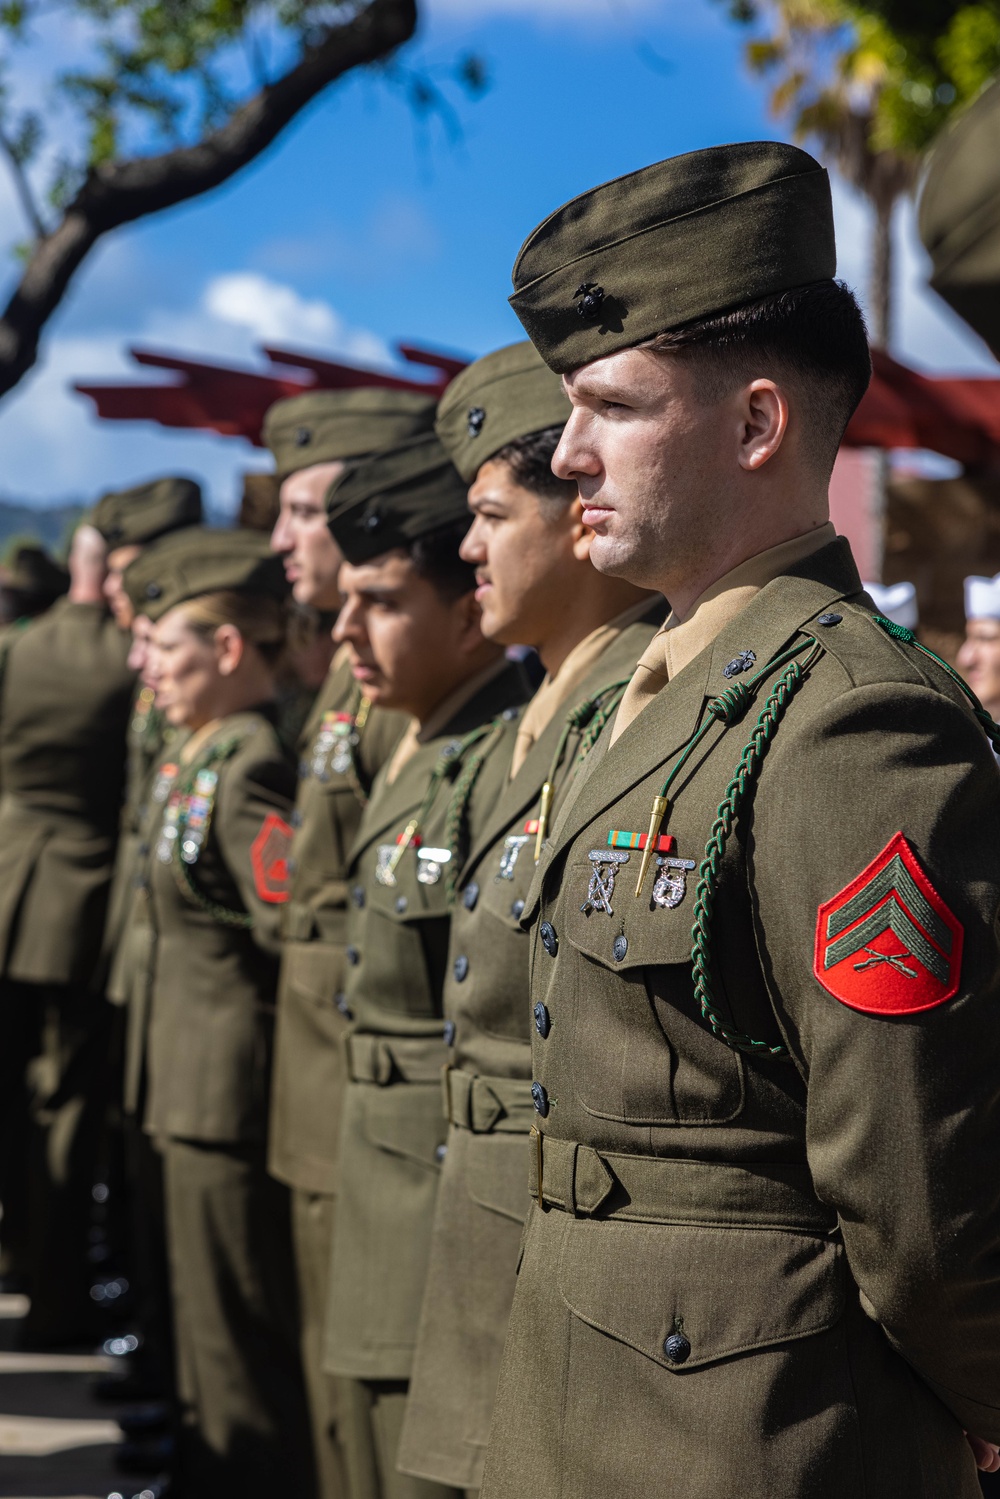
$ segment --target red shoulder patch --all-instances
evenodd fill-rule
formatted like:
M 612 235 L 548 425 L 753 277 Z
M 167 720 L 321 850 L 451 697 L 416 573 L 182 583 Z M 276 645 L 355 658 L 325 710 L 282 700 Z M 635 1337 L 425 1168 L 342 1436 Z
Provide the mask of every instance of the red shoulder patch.
M 964 929 L 934 888 L 904 835 L 899 831 L 869 865 L 839 893 L 819 907 L 816 931 L 814 973 L 820 984 L 844 1005 L 867 1014 L 902 1015 L 917 1013 L 944 1003 L 955 994 L 959 986 Z
M 294 831 L 289 824 L 275 813 L 268 813 L 251 846 L 251 862 L 257 894 L 263 901 L 271 903 L 284 903 L 289 899 L 288 881 L 289 877 L 288 858 Z

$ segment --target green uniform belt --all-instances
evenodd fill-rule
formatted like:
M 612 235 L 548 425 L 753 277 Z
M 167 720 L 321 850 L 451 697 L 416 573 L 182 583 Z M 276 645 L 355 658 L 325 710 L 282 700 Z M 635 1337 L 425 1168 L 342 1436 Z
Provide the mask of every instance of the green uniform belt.
M 331 905 L 329 909 L 315 909 L 305 903 L 292 900 L 287 903 L 282 914 L 282 937 L 289 941 L 307 941 L 314 940 L 344 946 L 346 938 L 346 913 L 344 907 Z M 346 884 L 344 890 L 344 902 L 346 906 Z
M 442 1076 L 445 1115 L 449 1122 L 476 1133 L 503 1132 L 521 1134 L 529 1133 L 535 1118 L 530 1081 L 505 1078 L 475 1076 L 454 1068 L 446 1068 Z
M 365 1034 L 354 1034 L 347 1037 L 348 1072 L 351 1080 L 384 1086 L 398 1082 L 421 1083 L 439 1083 L 442 1070 L 447 1061 L 448 1049 L 442 1037 L 389 1037 Z
M 808 1170 L 802 1165 L 759 1163 L 747 1167 L 699 1160 L 646 1157 L 608 1152 L 544 1135 L 533 1127 L 530 1175 L 531 1192 L 537 1201 L 577 1215 L 674 1224 L 779 1228 L 811 1232 L 828 1232 L 836 1227 L 836 1215 L 817 1201 Z

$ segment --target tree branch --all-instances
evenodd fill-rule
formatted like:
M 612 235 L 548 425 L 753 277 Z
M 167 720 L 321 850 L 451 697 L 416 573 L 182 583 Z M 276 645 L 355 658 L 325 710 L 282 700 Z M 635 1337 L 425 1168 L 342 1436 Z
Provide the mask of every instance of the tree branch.
M 35 200 L 33 192 L 22 162 L 13 144 L 4 131 L 0 128 L 0 151 L 6 158 L 21 206 L 31 226 L 35 239 L 41 239 L 46 234 L 46 228 Z
M 35 362 L 40 333 L 61 300 L 75 271 L 100 237 L 114 228 L 200 195 L 224 183 L 264 152 L 298 113 L 333 82 L 351 70 L 387 57 L 412 36 L 417 22 L 416 0 L 371 0 L 360 13 L 305 50 L 299 62 L 282 77 L 260 89 L 221 126 L 196 144 L 149 157 L 110 163 L 90 171 L 56 227 L 39 239 L 0 320 L 0 396 L 9 391 Z

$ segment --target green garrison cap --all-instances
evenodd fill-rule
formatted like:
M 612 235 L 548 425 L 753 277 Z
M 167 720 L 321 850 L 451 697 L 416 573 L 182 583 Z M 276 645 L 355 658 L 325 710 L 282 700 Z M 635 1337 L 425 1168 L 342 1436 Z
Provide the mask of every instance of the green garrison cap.
M 1000 358 L 1000 155 L 996 149 L 1000 133 L 1000 80 L 994 80 L 939 138 L 931 150 L 919 208 L 919 231 L 933 262 L 932 287 L 987 343 Z
M 524 341 L 490 353 L 461 372 L 448 386 L 438 406 L 435 430 L 462 477 L 471 484 L 480 466 L 509 443 L 550 427 L 564 425 L 572 409 L 559 377 L 550 370 L 530 342 Z
M 16 548 L 8 567 L 0 569 L 0 581 L 5 587 L 25 594 L 58 597 L 68 590 L 70 580 L 68 571 L 54 560 L 43 547 L 32 544 L 24 544 Z
M 467 502 L 467 486 L 434 433 L 410 440 L 369 458 L 348 469 L 327 493 L 328 527 L 349 563 L 358 565 L 395 548 L 406 548 L 414 541 L 460 519 L 470 520 Z
M 268 409 L 263 426 L 263 440 L 275 458 L 277 475 L 282 479 L 303 468 L 316 464 L 362 457 L 432 429 L 436 399 L 415 392 L 379 387 L 365 387 L 343 390 L 311 392 L 277 402 Z
M 88 521 L 102 534 L 110 549 L 133 545 L 144 545 L 169 532 L 199 523 L 202 517 L 202 494 L 200 486 L 193 480 L 181 477 L 166 477 L 152 482 L 104 494 L 93 508 Z
M 177 605 L 207 593 L 234 591 L 286 598 L 290 590 L 281 557 L 272 551 L 266 534 L 245 529 L 216 529 L 193 527 L 166 538 L 142 554 L 123 574 L 123 583 L 136 611 L 156 621 Z
M 783 143 L 749 142 L 711 148 L 672 158 L 592 189 L 557 209 L 525 240 L 514 266 L 511 305 L 544 361 L 556 372 L 565 373 L 665 331 L 803 285 L 834 277 L 836 256 L 830 187 L 826 171 L 807 152 Z

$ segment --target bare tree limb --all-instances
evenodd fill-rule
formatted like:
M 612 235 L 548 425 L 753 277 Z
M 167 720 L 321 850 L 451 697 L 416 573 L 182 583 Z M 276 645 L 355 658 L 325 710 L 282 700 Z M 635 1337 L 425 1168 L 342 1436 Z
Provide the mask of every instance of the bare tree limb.
M 110 163 L 91 170 L 52 232 L 42 232 L 0 320 L 0 396 L 10 391 L 35 362 L 40 334 L 65 292 L 74 273 L 100 237 L 115 228 L 200 195 L 224 183 L 263 153 L 301 110 L 333 82 L 354 68 L 386 58 L 413 35 L 417 22 L 416 0 L 370 0 L 363 10 L 305 50 L 299 62 L 282 77 L 260 89 L 221 126 L 197 143 L 154 156 Z
M 0 150 L 7 161 L 15 188 L 23 210 L 31 226 L 34 237 L 39 240 L 46 234 L 46 227 L 42 218 L 22 161 L 13 143 L 2 129 L 0 129 Z

